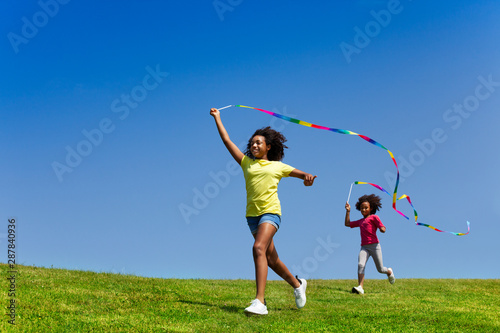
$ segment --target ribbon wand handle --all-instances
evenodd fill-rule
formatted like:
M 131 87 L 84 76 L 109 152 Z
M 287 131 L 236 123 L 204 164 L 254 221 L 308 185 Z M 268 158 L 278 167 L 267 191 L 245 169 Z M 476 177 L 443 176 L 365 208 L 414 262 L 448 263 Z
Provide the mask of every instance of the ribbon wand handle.
M 233 106 L 234 105 L 230 105 L 220 108 L 218 108 L 219 111 Z
M 353 185 L 354 185 L 354 182 L 352 183 L 351 184 L 347 200 L 347 203 L 349 203 L 351 193 Z

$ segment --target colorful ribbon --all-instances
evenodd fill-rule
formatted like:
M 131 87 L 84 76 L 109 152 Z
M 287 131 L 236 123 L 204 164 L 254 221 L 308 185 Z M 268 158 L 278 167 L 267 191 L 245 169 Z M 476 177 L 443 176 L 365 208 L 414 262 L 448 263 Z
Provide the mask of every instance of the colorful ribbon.
M 467 235 L 470 231 L 470 224 L 467 220 L 468 229 L 467 233 L 458 233 L 441 230 L 427 224 L 417 222 L 418 215 L 410 199 L 410 197 L 405 194 L 398 198 L 397 197 L 397 192 L 399 184 L 399 169 L 395 158 L 392 152 L 376 141 L 366 136 L 347 130 L 333 128 L 317 125 L 269 111 L 252 107 L 240 105 L 229 105 L 218 109 L 221 110 L 231 107 L 238 107 L 252 109 L 260 111 L 281 119 L 304 126 L 309 127 L 330 131 L 341 134 L 355 135 L 370 143 L 387 151 L 396 167 L 397 173 L 396 182 L 392 198 L 393 202 L 392 206 L 394 210 L 407 219 L 410 219 L 404 214 L 396 209 L 396 201 L 402 199 L 406 198 L 413 209 L 415 218 L 415 224 L 417 225 L 424 226 L 439 232 L 449 233 L 458 236 Z M 368 184 L 382 191 L 391 196 L 391 194 L 380 186 L 372 183 L 356 181 L 351 185 L 348 199 L 349 200 L 353 184 Z

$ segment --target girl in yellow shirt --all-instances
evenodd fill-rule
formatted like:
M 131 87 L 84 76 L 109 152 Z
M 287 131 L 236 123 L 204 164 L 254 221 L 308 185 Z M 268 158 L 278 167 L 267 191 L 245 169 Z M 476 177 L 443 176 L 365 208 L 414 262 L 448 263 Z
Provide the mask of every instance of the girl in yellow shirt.
M 283 158 L 286 138 L 280 133 L 268 127 L 256 131 L 249 141 L 246 149 L 243 153 L 231 140 L 221 121 L 220 112 L 213 107 L 209 113 L 214 117 L 221 139 L 232 156 L 242 167 L 245 179 L 247 195 L 246 215 L 248 224 L 254 238 L 253 253 L 256 275 L 256 297 L 245 310 L 246 313 L 264 315 L 268 313 L 264 297 L 268 270 L 268 266 L 293 287 L 296 304 L 299 309 L 305 305 L 307 281 L 293 276 L 283 262 L 279 258 L 272 239 L 279 228 L 281 220 L 281 208 L 277 193 L 277 186 L 282 177 L 290 176 L 303 179 L 305 186 L 312 186 L 316 177 L 280 162 Z

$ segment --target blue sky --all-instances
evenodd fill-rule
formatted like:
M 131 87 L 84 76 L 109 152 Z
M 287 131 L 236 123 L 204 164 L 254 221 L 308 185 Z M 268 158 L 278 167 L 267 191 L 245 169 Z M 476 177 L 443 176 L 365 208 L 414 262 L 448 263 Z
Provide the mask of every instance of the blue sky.
M 218 135 L 209 108 L 240 104 L 265 109 L 317 124 L 354 131 L 376 139 L 395 154 L 403 180 L 398 193 L 410 196 L 419 214 L 419 221 L 449 231 L 466 232 L 466 221 L 471 221 L 471 234 L 461 237 L 432 231 L 404 219 L 391 208 L 391 198 L 383 195 L 383 208 L 379 214 L 388 231 L 380 237 L 385 262 L 401 278 L 499 278 L 495 245 L 500 231 L 499 157 L 500 53 L 500 5 L 495 1 L 353 1 L 349 2 L 257 1 L 105 1 L 7 1 L 0 4 L 5 19 L 1 21 L 0 144 L 1 167 L 0 246 L 5 247 L 8 218 L 17 220 L 18 264 L 170 278 L 253 278 L 252 239 L 245 222 L 245 193 L 243 175 L 233 164 Z M 234 143 L 244 143 L 257 128 L 272 125 L 288 138 L 285 163 L 318 176 L 313 187 L 304 187 L 298 179 L 284 178 L 278 190 L 283 212 L 282 225 L 274 240 L 281 258 L 294 274 L 321 279 L 355 278 L 360 239 L 359 231 L 344 228 L 344 205 L 353 180 L 376 183 L 392 191 L 395 168 L 387 152 L 354 136 L 340 135 L 284 122 L 254 110 L 231 108 L 222 111 L 222 119 Z M 367 193 L 382 194 L 369 186 L 354 186 L 350 202 Z M 371 261 L 367 269 L 367 278 L 381 278 Z M 410 216 L 413 211 L 404 201 L 397 207 Z

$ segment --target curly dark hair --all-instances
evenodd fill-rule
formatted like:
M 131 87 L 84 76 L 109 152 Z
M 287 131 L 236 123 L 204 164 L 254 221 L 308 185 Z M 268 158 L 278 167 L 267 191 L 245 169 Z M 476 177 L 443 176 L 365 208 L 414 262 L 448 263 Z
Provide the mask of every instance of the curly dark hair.
M 271 161 L 281 161 L 284 157 L 284 149 L 288 147 L 283 143 L 287 141 L 284 135 L 268 126 L 263 128 L 256 130 L 249 140 L 244 154 L 249 157 L 253 158 L 251 151 L 252 140 L 255 136 L 259 135 L 264 137 L 267 145 L 271 145 L 271 147 L 267 154 L 268 159 Z
M 375 214 L 382 206 L 380 197 L 375 195 L 376 194 L 372 194 L 368 195 L 364 195 L 359 198 L 358 201 L 355 206 L 357 210 L 360 210 L 362 202 L 368 202 L 370 205 L 371 210 L 370 214 Z

